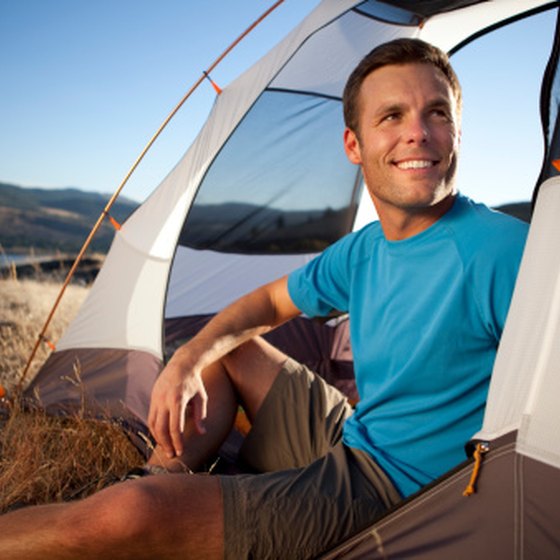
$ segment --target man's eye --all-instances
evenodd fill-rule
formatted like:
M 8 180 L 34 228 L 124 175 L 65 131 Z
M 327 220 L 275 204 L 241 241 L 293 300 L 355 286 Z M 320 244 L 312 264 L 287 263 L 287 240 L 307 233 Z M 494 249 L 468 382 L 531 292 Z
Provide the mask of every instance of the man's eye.
M 441 109 L 436 108 L 432 110 L 432 114 L 436 117 L 445 119 L 449 120 L 450 117 L 448 111 Z
M 391 121 L 398 120 L 400 117 L 400 113 L 394 112 L 395 113 L 390 113 L 384 116 L 383 120 L 386 121 Z

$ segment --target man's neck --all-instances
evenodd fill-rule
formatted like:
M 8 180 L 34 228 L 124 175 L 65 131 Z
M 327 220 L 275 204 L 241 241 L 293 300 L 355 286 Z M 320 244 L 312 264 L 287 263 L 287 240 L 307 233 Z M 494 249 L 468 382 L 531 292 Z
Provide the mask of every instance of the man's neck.
M 429 228 L 451 209 L 456 198 L 456 194 L 452 194 L 447 197 L 435 205 L 426 208 L 412 209 L 403 209 L 392 207 L 378 208 L 378 215 L 386 239 L 390 241 L 397 241 L 412 237 Z

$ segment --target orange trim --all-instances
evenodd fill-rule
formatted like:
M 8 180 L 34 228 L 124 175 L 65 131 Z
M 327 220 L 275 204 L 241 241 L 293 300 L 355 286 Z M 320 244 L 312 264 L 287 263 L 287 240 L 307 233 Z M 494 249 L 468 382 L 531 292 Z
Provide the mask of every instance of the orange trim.
M 471 477 L 468 484 L 463 493 L 463 496 L 467 497 L 470 496 L 476 492 L 476 483 L 478 479 L 482 462 L 482 456 L 488 449 L 487 444 L 480 442 L 476 446 L 475 450 L 473 454 L 474 460 L 473 473 L 472 471 Z
M 234 425 L 237 430 L 244 436 L 248 434 L 251 428 L 251 424 L 244 410 L 240 407 L 237 412 Z
M 552 165 L 556 168 L 557 171 L 560 171 L 560 159 L 557 159 L 552 161 Z
M 56 347 L 54 343 L 53 343 L 48 339 L 45 336 L 41 335 L 40 338 L 52 351 L 56 351 Z
M 214 89 L 219 96 L 222 92 L 222 89 L 213 81 L 208 73 L 209 72 L 203 71 L 204 76 L 206 77 L 211 84 Z
M 114 229 L 118 231 L 121 230 L 121 224 L 109 214 L 107 212 L 107 216 L 111 224 L 114 228 Z

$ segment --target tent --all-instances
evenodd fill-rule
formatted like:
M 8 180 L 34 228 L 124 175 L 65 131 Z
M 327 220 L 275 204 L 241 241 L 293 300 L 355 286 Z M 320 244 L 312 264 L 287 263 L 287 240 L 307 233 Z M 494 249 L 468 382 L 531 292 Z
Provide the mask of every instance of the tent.
M 105 263 L 82 308 L 27 391 L 48 407 L 82 402 L 82 394 L 116 415 L 127 415 L 145 424 L 151 388 L 172 346 L 189 337 L 216 312 L 242 294 L 305 263 L 330 243 L 361 225 L 369 212 L 360 174 L 346 160 L 341 147 L 341 94 L 346 78 L 360 58 L 378 44 L 397 37 L 419 37 L 452 53 L 492 29 L 546 10 L 557 19 L 559 3 L 536 0 L 379 1 L 324 0 L 285 39 L 220 94 L 202 130 L 177 165 L 117 233 Z M 531 240 L 496 367 L 482 438 L 489 441 L 516 440 L 492 447 L 482 469 L 479 492 L 465 503 L 451 497 L 452 511 L 473 508 L 468 529 L 456 524 L 459 541 L 483 529 L 500 543 L 512 526 L 538 532 L 537 540 L 551 544 L 542 557 L 522 550 L 536 542 L 528 531 L 514 539 L 515 554 L 498 545 L 496 556 L 479 550 L 484 537 L 473 547 L 484 558 L 551 557 L 550 550 L 560 551 L 552 517 L 548 524 L 545 498 L 559 495 L 557 475 L 544 490 L 533 482 L 541 471 L 558 473 L 560 452 L 552 427 L 554 420 L 552 397 L 555 382 L 554 335 L 558 326 L 558 259 L 552 249 L 540 245 L 554 240 L 555 229 L 552 206 L 558 207 L 558 186 L 553 162 L 559 157 L 557 109 L 559 83 L 557 73 L 559 44 L 554 45 L 543 84 L 542 108 L 546 142 L 545 158 L 536 192 L 537 208 L 531 228 Z M 449 558 L 449 542 L 439 529 L 441 521 L 451 519 L 440 493 L 465 476 L 470 464 L 423 495 L 410 501 L 331 557 Z M 274 342 L 297 358 L 310 364 L 352 395 L 351 357 L 344 318 L 320 325 L 301 317 L 274 333 Z M 505 493 L 511 501 L 502 503 L 509 513 L 507 530 L 494 531 L 482 515 L 492 503 Z M 482 490 L 493 471 L 493 463 L 509 463 L 508 479 L 496 470 L 488 499 Z M 71 372 L 78 363 L 83 387 L 60 380 Z M 415 548 L 402 536 L 424 535 Z M 537 465 L 531 477 L 518 463 Z M 411 525 L 400 525 L 400 517 L 411 518 Z M 424 502 L 423 516 L 413 513 Z M 521 495 L 512 489 L 514 483 L 522 486 Z

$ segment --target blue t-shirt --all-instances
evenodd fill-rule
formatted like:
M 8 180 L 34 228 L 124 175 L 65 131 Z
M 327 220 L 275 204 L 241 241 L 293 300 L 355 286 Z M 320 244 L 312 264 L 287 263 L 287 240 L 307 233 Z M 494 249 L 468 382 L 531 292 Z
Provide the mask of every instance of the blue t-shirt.
M 490 376 L 509 306 L 527 233 L 527 224 L 458 195 L 453 206 L 440 220 L 418 235 L 399 241 L 387 241 L 378 221 L 342 239 L 305 266 L 293 272 L 288 279 L 289 293 L 297 307 L 310 317 L 327 315 L 333 310 L 349 312 L 355 375 L 360 400 L 353 415 L 344 426 L 343 439 L 346 445 L 367 451 L 387 473 L 403 496 L 409 495 L 464 460 L 464 445 L 481 426 Z

